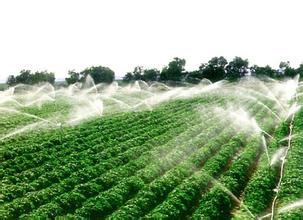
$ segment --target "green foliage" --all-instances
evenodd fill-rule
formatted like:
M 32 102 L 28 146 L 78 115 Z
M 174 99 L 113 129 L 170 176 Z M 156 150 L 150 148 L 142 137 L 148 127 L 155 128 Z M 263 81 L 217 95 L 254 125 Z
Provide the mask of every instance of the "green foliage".
M 268 162 L 267 156 L 264 154 L 261 158 L 259 165 L 255 173 L 252 177 L 245 190 L 244 195 L 244 200 L 243 198 L 244 205 L 248 207 L 252 213 L 257 215 L 265 212 L 267 208 L 269 208 L 273 198 L 274 194 L 274 190 L 276 186 L 278 179 L 279 171 L 277 166 L 269 167 Z M 276 129 L 274 136 L 275 137 L 271 142 L 269 146 L 269 153 L 274 153 L 278 148 L 282 146 L 280 140 L 287 136 L 289 132 L 288 123 L 284 122 Z
M 157 81 L 160 75 L 160 71 L 156 69 L 145 69 L 143 75 L 143 80 L 146 81 Z
M 169 62 L 168 66 L 163 68 L 160 75 L 160 80 L 163 81 L 179 81 L 181 80 L 185 69 L 184 68 L 184 67 L 186 63 L 185 59 L 181 59 L 177 57 L 172 60 L 174 61 Z
M 201 73 L 201 77 L 204 78 L 206 78 L 214 82 L 224 79 L 226 74 L 225 71 L 225 66 L 227 65 L 227 61 L 224 57 L 220 56 L 222 57 L 214 57 L 210 60 L 209 60 L 207 64 L 202 64 L 199 68 L 199 72 Z
M 200 109 L 199 106 L 210 106 L 225 107 L 234 100 L 240 101 L 236 97 L 212 95 L 207 94 L 196 98 L 168 102 L 149 111 L 117 113 L 92 120 L 75 126 L 52 130 L 36 131 L 1 141 L 0 168 L 1 185 L 0 194 L 0 219 L 9 219 L 68 218 L 73 219 L 135 219 L 139 218 L 156 219 L 183 219 L 187 218 L 200 219 L 230 219 L 238 204 L 231 196 L 227 189 L 248 206 L 253 213 L 257 215 L 266 209 L 272 198 L 272 190 L 276 183 L 276 170 L 267 166 L 267 158 L 263 150 L 259 135 L 254 136 L 234 127 L 228 118 L 220 118 L 212 111 Z M 278 208 L 302 197 L 302 167 L 300 161 L 302 154 L 302 139 L 300 135 L 293 139 L 281 192 L 278 199 Z M 270 154 L 280 147 L 280 140 L 289 133 L 288 122 L 284 122 L 272 133 L 274 118 L 266 109 L 262 108 L 251 98 L 240 103 L 259 123 L 262 128 L 274 136 L 269 147 Z M 23 111 L 39 116 L 50 116 L 54 112 L 65 113 L 59 109 L 69 108 L 68 104 L 60 103 L 48 103 L 39 107 L 24 107 Z M 35 121 L 34 119 L 27 121 L 25 116 L 11 115 L 0 118 L 0 135 L 4 134 L 11 129 Z M 302 119 L 303 111 L 299 111 L 296 117 L 294 130 L 298 135 L 302 131 L 303 125 Z M 283 214 L 278 217 L 293 219 L 301 217 L 299 210 Z M 217 58 L 209 62 L 213 67 L 219 62 Z M 263 103 L 273 108 L 273 102 L 269 100 Z M 145 70 L 136 69 L 144 77 Z M 159 72 L 153 70 L 151 75 L 155 77 Z
M 7 89 L 8 88 L 8 84 L 4 83 L 0 83 L 0 91 L 3 91 Z M 14 84 L 14 83 L 13 82 L 13 84 Z
M 142 69 L 144 68 L 140 66 L 136 66 L 133 72 L 129 72 L 123 77 L 123 81 L 128 82 L 138 80 L 142 80 L 147 82 L 152 81 L 157 81 L 160 75 L 160 74 L 159 70 L 155 69 Z
M 296 69 L 297 74 L 301 75 L 300 76 L 301 79 L 303 76 L 303 64 L 299 64 L 301 65 Z
M 236 57 L 231 61 L 230 61 L 226 67 L 226 77 L 231 80 L 235 80 L 246 75 L 248 72 L 248 65 L 249 63 L 247 59 L 243 59 L 240 57 Z
M 134 77 L 132 73 L 130 72 L 129 72 L 123 77 L 123 81 L 125 82 L 129 82 L 134 80 Z
M 29 70 L 22 70 L 19 75 L 16 76 L 10 75 L 7 80 L 7 84 L 10 86 L 12 86 L 20 83 L 25 84 L 34 85 L 32 84 L 37 84 L 43 82 L 47 82 L 53 84 L 54 84 L 55 80 L 55 76 L 54 73 L 50 73 L 46 71 L 38 71 L 34 73 L 33 73 Z
M 110 68 L 101 66 L 92 66 L 94 67 L 87 68 L 79 73 L 73 70 L 68 72 L 69 75 L 70 76 L 65 79 L 68 84 L 72 84 L 78 82 L 84 82 L 87 76 L 91 76 L 94 81 L 96 84 L 101 83 L 112 83 L 115 78 L 115 74 Z
M 80 82 L 81 77 L 80 73 L 76 72 L 73 70 L 68 72 L 69 77 L 65 78 L 65 79 L 67 83 L 67 84 L 71 85 L 69 84 L 73 84 L 77 82 Z
M 281 190 L 278 196 L 278 205 L 277 210 L 290 204 L 294 202 L 302 199 L 303 195 L 303 168 L 302 164 L 303 148 L 303 136 L 302 138 L 303 124 L 302 120 L 303 114 L 302 108 L 297 114 L 294 121 L 294 127 L 293 131 L 295 136 L 293 138 L 291 142 L 291 149 L 286 159 L 287 159 L 285 166 L 284 175 L 281 185 Z M 277 215 L 277 219 L 302 219 L 303 217 L 302 207 L 297 209 L 292 210 L 288 210 L 288 212 L 281 213 Z M 298 102 L 302 103 L 302 97 Z
M 273 78 L 275 77 L 276 73 L 276 71 L 269 66 L 267 65 L 264 67 L 260 67 L 255 65 L 255 66 L 251 68 L 252 72 L 256 75 L 258 76 L 262 75 L 267 76 Z

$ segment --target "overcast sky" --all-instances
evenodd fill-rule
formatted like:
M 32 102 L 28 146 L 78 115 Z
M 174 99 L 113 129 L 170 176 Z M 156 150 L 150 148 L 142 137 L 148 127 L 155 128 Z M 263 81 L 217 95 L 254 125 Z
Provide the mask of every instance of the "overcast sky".
M 298 66 L 303 60 L 303 17 L 301 0 L 173 0 L 81 0 L 0 0 L 0 81 L 5 80 L 9 74 L 17 74 L 21 69 L 42 70 L 48 70 L 56 73 L 57 78 L 65 77 L 68 71 L 73 69 L 80 71 L 93 65 L 100 65 L 107 66 L 114 70 L 117 76 L 122 76 L 136 66 L 141 65 L 147 68 L 161 68 L 176 56 L 186 59 L 186 70 L 197 69 L 202 62 L 207 62 L 211 57 L 222 55 L 229 59 L 238 56 L 249 59 L 250 64 L 264 65 L 268 64 L 276 68 L 280 61 L 290 61 L 293 66 Z

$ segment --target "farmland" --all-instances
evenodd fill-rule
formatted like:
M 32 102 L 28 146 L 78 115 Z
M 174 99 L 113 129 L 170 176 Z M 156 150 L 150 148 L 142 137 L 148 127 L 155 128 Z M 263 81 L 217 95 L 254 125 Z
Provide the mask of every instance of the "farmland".
M 0 83 L 0 91 L 3 91 L 9 87 L 5 84 L 3 83 L 2 83 Z
M 55 89 L 49 84 L 34 86 L 17 85 L 0 93 L 0 175 L 1 179 L 0 204 L 0 219 L 66 218 L 73 219 L 135 219 L 139 218 L 162 219 L 303 219 L 303 164 L 301 160 L 303 153 L 303 109 L 299 108 L 303 101 L 301 84 L 297 78 L 280 81 L 265 78 L 261 79 L 247 77 L 237 82 L 220 81 L 214 84 L 204 79 L 197 85 L 185 85 L 181 87 L 169 87 L 161 83 L 147 84 L 139 80 L 132 84 L 120 86 L 115 82 L 110 85 L 96 84 L 88 77 L 85 83 L 72 85 L 67 88 Z

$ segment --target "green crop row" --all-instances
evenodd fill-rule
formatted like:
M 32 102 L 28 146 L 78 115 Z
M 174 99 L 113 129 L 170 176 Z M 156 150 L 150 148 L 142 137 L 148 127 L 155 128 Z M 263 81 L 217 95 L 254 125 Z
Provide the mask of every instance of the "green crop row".
M 192 216 L 193 219 L 227 219 L 231 218 L 231 210 L 238 204 L 238 200 L 234 199 L 239 197 L 242 191 L 245 187 L 250 177 L 254 171 L 259 155 L 263 151 L 262 146 L 261 140 L 259 135 L 255 135 L 255 137 L 250 140 L 244 150 L 240 155 L 238 159 L 234 161 L 229 170 L 215 183 L 213 188 L 210 189 L 210 191 L 204 194 Z M 273 122 L 271 118 L 266 118 L 263 126 L 268 128 L 272 127 Z M 265 113 L 261 111 L 257 114 L 260 117 Z
M 203 161 L 206 161 L 214 153 L 220 148 L 220 144 L 224 143 L 228 139 L 230 138 L 231 133 L 231 129 L 225 129 L 222 134 L 212 140 L 210 140 L 208 144 L 202 147 L 192 155 L 186 160 L 169 171 L 159 178 L 156 179 L 148 185 L 139 191 L 139 193 L 122 207 L 115 212 L 112 217 L 114 218 L 118 218 L 142 216 L 149 211 L 165 198 L 165 196 L 168 193 L 185 178 L 191 175 L 194 171 L 194 167 L 197 166 L 198 167 L 203 165 Z M 131 193 L 121 201 L 124 203 L 116 203 L 112 204 L 113 200 L 109 200 L 105 199 L 107 192 L 106 195 L 102 194 L 92 200 L 88 200 L 81 209 L 76 210 L 75 214 L 85 217 L 89 217 L 98 215 L 106 213 L 110 213 L 120 206 L 124 204 L 128 199 L 132 197 Z M 98 203 L 98 201 L 111 202 L 111 204 L 115 206 L 115 209 L 108 210 L 104 210 L 100 209 L 96 212 L 87 208 L 87 205 L 91 205 L 93 203 Z M 141 180 L 144 178 L 140 178 Z
M 136 142 L 131 142 L 131 147 L 126 153 L 122 154 L 118 157 L 109 157 L 108 160 L 104 160 L 104 159 L 98 155 L 90 155 L 96 157 L 95 161 L 93 161 L 94 166 L 88 166 L 87 169 L 82 169 L 76 172 L 74 172 L 82 166 L 80 165 L 85 166 L 85 163 L 90 161 L 85 160 L 85 158 L 79 161 L 79 166 L 75 166 L 75 163 L 69 163 L 66 169 L 63 165 L 59 171 L 54 173 L 54 178 L 39 178 L 27 187 L 30 191 L 34 191 L 33 193 L 29 194 L 24 198 L 21 198 L 13 201 L 13 203 L 6 203 L 4 209 L 8 209 L 8 207 L 19 207 L 18 209 L 14 209 L 13 213 L 18 213 L 12 215 L 14 216 L 18 215 L 20 208 L 19 204 L 26 199 L 30 202 L 35 196 L 40 194 L 47 198 L 47 195 L 55 196 L 51 192 L 57 188 L 64 189 L 61 193 L 76 185 L 84 182 L 88 178 L 93 178 L 107 170 L 120 165 L 126 163 L 140 154 L 145 151 L 149 147 L 153 147 L 151 146 L 141 147 L 140 145 L 144 143 L 145 139 L 141 139 L 141 141 L 136 140 L 137 148 L 132 145 Z M 164 127 L 159 127 L 160 131 L 163 132 L 169 128 L 174 128 L 178 123 L 177 121 L 173 123 L 169 123 Z M 17 191 L 7 190 L 12 193 L 11 196 L 15 196 Z M 41 198 L 39 202 L 32 207 L 43 204 Z M 72 175 L 66 179 L 65 178 L 67 173 L 72 173 Z M 159 136 L 159 131 L 155 129 L 155 136 Z M 42 189 L 50 185 L 48 184 L 52 184 L 50 188 Z M 55 183 L 60 180 L 58 187 Z M 146 134 L 146 138 L 149 138 L 150 136 Z M 35 191 L 35 190 L 44 189 L 41 191 Z M 115 148 L 119 151 L 121 149 Z M 128 160 L 126 155 L 130 158 Z M 119 147 L 125 147 L 124 145 Z M 46 177 L 49 175 L 47 173 Z M 50 191 L 49 189 L 54 189 Z M 48 201 L 44 199 L 43 201 Z M 72 167 L 69 165 L 73 165 Z M 62 181 L 62 177 L 64 178 Z M 22 196 L 22 194 L 18 196 Z M 24 193 L 23 191 L 20 192 Z
M 302 161 L 303 155 L 303 139 L 302 135 L 303 129 L 303 120 L 302 122 L 303 114 L 303 108 L 295 116 L 293 132 L 294 135 L 291 141 L 291 147 L 286 158 L 284 173 L 283 180 L 282 178 L 281 188 L 278 195 L 277 206 L 277 219 L 303 219 L 303 209 L 302 205 L 296 208 L 292 209 L 286 208 L 289 206 L 301 200 L 301 204 L 302 204 L 303 192 L 303 165 Z
M 170 193 L 162 204 L 158 205 L 157 207 L 144 217 L 150 219 L 177 219 L 184 218 L 189 211 L 194 205 L 197 200 L 201 194 L 207 187 L 212 179 L 219 175 L 222 170 L 226 168 L 229 164 L 234 156 L 241 148 L 245 146 L 245 135 L 239 134 L 231 139 L 228 143 L 223 145 L 221 151 L 216 155 L 212 158 L 206 162 L 202 169 L 193 174 L 190 178 L 187 179 Z
M 245 217 L 248 218 L 248 214 L 242 206 L 245 206 L 255 215 L 263 214 L 270 206 L 274 195 L 274 190 L 277 184 L 279 172 L 277 165 L 270 165 L 266 154 L 262 154 L 261 158 L 256 171 L 249 182 L 245 189 L 243 197 L 243 201 L 241 205 L 241 211 L 234 217 L 241 219 Z M 288 123 L 282 122 L 276 130 L 273 135 L 273 139 L 270 139 L 270 143 L 268 147 L 269 155 L 273 155 L 282 145 L 281 140 L 287 136 L 288 132 Z
M 175 145 L 176 140 L 171 142 L 151 149 L 151 152 L 147 151 L 144 154 L 134 161 L 131 161 L 125 165 L 117 168 L 118 169 L 112 169 L 113 172 L 106 172 L 101 176 L 95 179 L 91 180 L 87 183 L 79 185 L 71 192 L 74 194 L 83 194 L 83 198 L 87 199 L 92 196 L 96 196 L 96 193 L 101 192 L 109 188 L 114 186 L 119 183 L 119 181 L 126 177 L 130 176 L 142 168 L 144 168 L 148 163 L 147 161 L 155 157 L 155 153 L 164 153 L 164 149 L 167 150 L 172 150 Z M 76 204 L 70 196 L 69 198 L 69 193 L 64 193 L 54 200 L 60 204 L 63 200 L 64 202 L 68 196 L 70 204 Z M 40 210 L 45 210 L 44 207 L 51 204 L 47 204 L 34 212 L 33 211 L 33 215 L 39 213 L 41 214 Z M 78 206 L 70 206 L 65 211 L 69 211 Z M 150 167 L 146 169 L 150 175 Z M 159 141 L 166 137 L 160 137 Z M 44 212 L 43 216 L 47 215 L 47 212 Z M 144 145 L 140 147 L 144 149 Z M 59 213 L 57 214 L 62 214 L 65 212 Z

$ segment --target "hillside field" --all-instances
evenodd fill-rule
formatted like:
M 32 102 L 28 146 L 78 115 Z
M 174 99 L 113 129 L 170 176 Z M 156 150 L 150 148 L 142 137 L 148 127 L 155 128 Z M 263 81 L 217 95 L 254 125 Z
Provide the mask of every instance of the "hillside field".
M 108 85 L 100 84 L 96 86 L 90 77 L 82 84 L 78 83 L 65 88 L 54 89 L 50 84 L 35 86 L 18 85 L 0 92 L 0 219 L 168 219 L 303 219 L 303 109 L 300 108 L 303 103 L 303 90 L 298 78 L 282 81 L 246 77 L 238 82 L 220 81 L 214 84 L 204 79 L 199 85 L 185 85 L 181 87 L 169 87 L 161 83 L 146 84 L 140 80 L 126 86 L 115 83 Z

